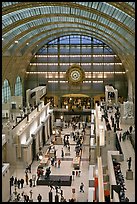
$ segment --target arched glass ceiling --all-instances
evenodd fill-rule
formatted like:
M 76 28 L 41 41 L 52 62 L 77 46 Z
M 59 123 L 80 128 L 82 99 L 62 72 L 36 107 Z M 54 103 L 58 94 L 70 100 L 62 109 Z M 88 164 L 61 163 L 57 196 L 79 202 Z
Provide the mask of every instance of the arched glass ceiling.
M 82 31 L 84 30 L 76 28 L 75 27 L 75 31 L 74 32 L 74 28 L 70 27 L 72 28 L 67 29 L 69 28 L 63 28 L 58 30 L 54 30 L 52 33 L 48 32 L 48 35 L 45 36 L 45 33 L 40 35 L 39 37 L 39 35 L 33 39 L 32 37 L 32 39 L 29 45 L 30 46 L 24 46 L 23 50 L 22 48 L 23 53 L 25 49 L 30 49 L 30 50 L 32 49 L 31 46 L 34 45 L 36 46 L 38 43 L 39 47 L 43 45 L 45 41 L 44 40 L 46 40 L 46 42 L 47 42 L 55 37 L 59 37 L 62 36 L 62 29 L 64 34 L 64 35 L 69 34 L 67 33 L 72 34 L 84 34 L 82 33 L 89 35 L 93 34 L 92 35 L 93 37 L 97 37 L 99 39 L 103 39 L 103 42 L 109 45 L 111 44 L 111 46 L 116 53 L 117 53 L 118 48 L 116 47 L 116 43 L 117 43 L 119 42 L 112 41 L 111 38 L 108 40 L 106 40 L 106 37 L 105 37 L 100 34 L 95 35 L 95 33 L 87 30 Z M 18 47 L 19 51 L 21 50 Z M 42 42 L 40 45 L 41 40 Z M 34 50 L 33 52 L 35 52 Z
M 22 43 L 24 42 L 20 40 L 22 39 L 20 38 L 19 37 L 20 37 L 20 32 L 22 37 L 23 35 L 24 41 L 25 43 L 25 36 L 27 41 L 28 40 L 29 40 L 28 36 L 34 36 L 34 30 L 31 28 L 36 28 L 36 21 L 37 23 L 36 19 L 35 22 L 34 22 L 29 23 L 27 23 L 32 25 L 27 25 L 26 28 L 27 30 L 28 26 L 30 30 L 33 30 L 31 34 L 27 35 L 26 36 L 24 32 L 23 34 L 23 29 L 21 29 L 20 30 L 20 25 L 18 30 L 16 31 L 15 31 L 9 35 L 4 35 L 6 36 L 5 39 L 7 42 L 3 41 L 6 43 L 4 43 L 5 49 L 7 48 L 8 42 L 12 48 L 15 44 L 14 43 L 15 40 L 19 40 L 20 44 L 22 42 Z M 115 39 L 113 40 L 118 39 L 121 37 L 121 41 L 124 43 L 122 44 L 128 47 L 131 46 L 131 42 L 133 43 L 130 38 L 131 36 L 125 32 L 124 36 L 127 36 L 129 41 L 129 39 L 130 39 L 130 42 L 129 42 L 123 38 L 122 38 L 121 34 L 117 33 L 114 29 L 114 31 L 109 29 L 106 29 L 104 32 L 104 27 L 101 25 L 103 25 L 101 22 L 99 27 L 98 30 L 96 29 L 95 25 L 96 26 L 95 22 L 89 22 L 89 24 L 94 25 L 94 26 L 95 27 L 91 27 L 90 25 L 90 29 L 94 31 L 95 29 L 96 31 L 102 30 L 103 33 L 106 32 L 109 34 L 109 38 L 112 36 L 110 36 L 112 33 L 115 38 Z M 45 26 L 45 29 L 49 30 L 49 27 L 52 29 L 57 27 L 61 27 L 61 25 L 57 24 L 57 23 L 53 25 L 53 23 L 51 22 L 52 23 L 48 23 L 47 25 L 47 29 Z M 85 24 L 86 25 L 83 25 L 79 23 L 80 24 L 76 26 L 78 27 L 82 27 L 86 28 L 87 26 L 87 21 L 83 20 Z M 69 24 L 70 22 L 66 23 L 66 22 L 61 22 L 63 23 L 64 23 L 64 27 L 69 26 Z M 56 17 L 61 20 L 59 20 L 60 24 L 62 19 L 63 21 L 64 19 L 63 17 Z M 38 30 L 40 34 L 40 29 L 35 29 L 35 32 L 38 33 Z M 17 33 L 18 35 L 18 37 L 18 38 L 14 37 L 13 39 L 13 35 L 16 35 Z M 72 18 L 71 20 L 71 24 L 72 24 L 73 20 Z M 39 19 L 38 26 L 40 21 Z M 49 26 L 48 26 L 48 24 L 49 24 L 51 25 Z M 51 21 L 53 20 L 52 19 L 51 17 Z M 42 27 L 45 25 L 41 26 L 43 25 L 40 26 Z M 18 32 L 18 31 L 19 30 L 19 35 Z M 128 42 L 129 44 L 129 45 L 127 44 Z M 77 20 L 79 20 L 78 18 Z M 43 20 L 44 22 L 44 19 Z M 35 26 L 34 24 L 35 23 Z M 10 39 L 7 39 L 8 38 Z
M 32 44 L 31 39 L 34 38 L 40 34 L 39 38 L 40 36 L 42 39 L 41 34 L 44 33 L 43 37 L 44 36 L 45 38 L 45 33 L 51 34 L 56 31 L 58 30 L 62 30 L 63 33 L 63 27 L 65 32 L 65 28 L 66 29 L 70 30 L 73 26 L 74 31 L 79 29 L 82 30 L 82 29 L 89 30 L 89 32 L 91 32 L 91 34 L 96 33 L 96 28 L 94 27 L 93 26 L 91 31 L 90 29 L 86 26 L 78 25 L 77 26 L 74 24 L 59 24 L 58 27 L 54 28 L 56 27 L 53 25 L 48 26 L 33 30 L 33 31 L 28 33 L 19 39 L 18 39 L 20 44 L 19 48 L 20 50 L 22 45 L 23 47 L 24 43 L 25 42 L 29 42 L 29 45 L 31 45 Z M 104 30 L 104 35 L 106 38 L 110 38 L 111 36 L 109 32 L 105 31 Z M 123 42 L 123 46 L 125 50 L 126 48 L 127 42 L 126 42 L 122 39 L 120 43 L 121 43 L 121 46 Z M 102 33 L 102 29 L 98 29 L 97 33 L 101 35 Z M 117 42 L 118 35 L 117 38 L 114 38 L 114 41 L 117 45 L 118 41 Z M 13 47 L 13 43 L 11 46 Z M 14 46 L 16 46 L 15 43 Z M 29 38 L 29 41 L 28 40 Z
M 27 37 L 26 35 L 24 36 L 19 40 L 20 46 L 19 46 L 16 44 L 15 43 L 13 47 L 13 43 L 10 48 L 12 54 L 13 48 L 21 51 L 21 50 L 24 45 L 24 40 L 27 44 L 28 40 L 25 41 L 25 39 L 29 39 L 29 46 L 33 45 L 35 41 L 41 40 L 41 39 L 45 38 L 45 33 L 48 33 L 48 35 L 52 35 L 56 33 L 57 32 L 66 32 L 70 30 L 72 30 L 72 32 L 76 31 L 77 33 L 78 29 L 82 32 L 88 32 L 89 35 L 95 35 L 96 33 L 96 28 L 92 28 L 92 31 L 86 27 L 84 27 L 84 28 L 80 26 L 76 27 L 74 23 L 74 25 L 70 24 L 68 28 L 68 24 L 67 27 L 64 27 L 64 25 L 56 28 L 57 29 L 51 29 L 51 27 L 49 27 L 49 30 L 42 28 L 38 30 L 38 29 L 35 30 L 30 33 L 27 34 Z M 109 38 L 111 39 L 109 34 L 105 32 L 103 35 L 106 37 L 104 38 Z M 122 47 L 122 42 L 118 42 L 115 38 L 113 42 L 114 43 L 116 44 L 119 43 L 121 44 Z M 102 31 L 100 30 L 98 30 L 98 36 L 102 36 Z M 126 48 L 124 43 L 124 45 L 123 44 L 125 50 Z M 25 46 L 27 49 L 26 45 L 25 43 Z M 73 31 L 72 29 L 73 27 Z M 40 32 L 40 36 L 39 34 Z
M 76 15 L 88 17 L 90 19 L 97 19 L 97 16 L 101 16 L 100 15 L 104 18 L 108 18 L 109 15 L 109 20 L 112 21 L 112 20 L 116 23 L 114 24 L 119 24 L 119 22 L 123 23 L 123 25 L 128 31 L 130 27 L 131 30 L 134 30 L 134 18 L 133 18 L 127 14 L 126 14 L 122 11 L 120 11 L 112 6 L 109 6 L 109 5 L 102 2 L 93 2 L 95 5 L 87 11 L 83 9 L 83 11 L 81 8 L 77 8 L 57 6 L 46 6 L 33 8 L 25 9 L 20 10 L 15 12 L 16 11 L 7 14 L 2 17 L 2 29 L 3 29 L 12 24 L 20 20 L 35 16 L 46 14 L 54 13 L 55 14 L 72 14 L 70 15 L 76 14 Z M 103 22 L 107 25 L 109 24 L 108 21 L 104 22 L 101 18 L 101 22 Z M 97 14 L 97 15 L 95 14 L 96 12 Z
M 3 35 L 3 38 L 7 41 L 11 39 L 24 31 L 31 29 L 32 29 L 32 27 L 36 28 L 37 27 L 41 25 L 41 26 L 48 25 L 50 22 L 52 26 L 52 23 L 57 22 L 55 23 L 64 22 L 68 22 L 81 23 L 82 20 L 82 23 L 86 24 L 86 26 L 96 26 L 96 20 L 92 19 L 92 21 L 91 21 L 84 19 L 79 19 L 79 18 L 75 16 L 75 19 L 71 17 L 67 16 L 61 17 L 55 17 L 51 16 L 50 18 L 42 18 L 37 20 L 33 20 L 30 22 L 20 25 Z M 104 21 L 101 21 L 97 23 L 99 23 L 99 27 L 102 27 L 103 30 L 107 30 L 105 29 L 112 31 L 112 29 L 116 28 L 115 26 L 116 25 L 112 23 L 109 27 L 104 25 L 102 22 Z M 121 28 L 122 33 L 126 34 L 127 33 L 126 30 L 125 30 Z M 117 30 L 119 29 L 119 26 L 117 26 L 117 29 L 113 32 L 116 32 L 119 34 L 121 34 L 117 32 Z M 53 25 L 56 27 L 59 25 L 57 24 Z M 129 36 L 131 34 L 127 34 L 129 38 Z M 96 18 L 98 17 L 95 14 Z
M 14 35 L 18 34 L 18 39 L 21 44 L 22 39 L 21 41 L 22 38 L 23 38 L 25 42 L 25 37 L 27 41 L 28 39 L 29 41 L 29 37 L 34 36 L 34 35 L 39 33 L 45 30 L 45 31 L 47 30 L 54 29 L 58 27 L 59 28 L 64 26 L 65 27 L 70 27 L 70 25 L 75 26 L 77 25 L 73 24 L 71 23 L 73 22 L 69 22 L 67 23 L 63 21 L 63 22 L 60 21 L 60 24 L 53 25 L 55 24 L 52 23 L 46 24 L 48 25 L 44 27 L 44 23 L 43 26 L 37 26 L 37 28 L 36 28 L 36 24 L 34 27 L 34 24 L 33 22 L 29 23 L 32 25 L 29 27 L 33 26 L 33 28 L 35 28 L 37 29 L 33 29 L 33 31 L 31 27 L 29 30 L 31 31 L 27 33 L 29 34 L 21 33 L 24 31 L 22 29 L 18 29 L 15 33 L 15 31 L 10 34 L 12 35 L 5 35 L 5 38 L 4 38 L 6 41 L 4 45 L 6 47 L 7 47 L 6 45 L 14 43 L 14 42 L 17 38 L 13 36 L 16 36 Z M 97 29 L 99 30 L 105 32 L 109 34 L 112 34 L 112 31 L 108 29 L 107 29 L 104 31 L 104 27 L 100 25 L 101 26 Z M 119 33 L 115 32 L 113 32 L 113 37 L 114 35 L 115 39 L 122 37 Z M 84 24 L 80 23 L 76 26 L 80 28 L 82 28 L 80 27 L 87 28 L 87 24 Z M 90 30 L 91 28 L 93 32 L 94 31 L 96 30 L 95 23 L 92 23 L 92 26 L 90 26 Z M 128 43 L 128 42 L 124 37 L 122 40 L 124 44 Z M 131 36 L 128 34 L 127 33 L 128 38 L 128 40 Z M 24 35 L 23 37 L 19 38 L 19 37 L 23 35 L 21 34 L 25 34 Z M 64 20 L 63 17 L 61 20 Z M 126 36 L 126 33 L 125 34 Z M 22 35 L 19 35 L 20 34 Z M 131 44 L 132 46 L 132 43 Z
M 33 35 L 37 36 L 38 34 L 41 35 L 42 29 L 38 27 L 50 22 L 54 23 L 55 26 L 51 25 L 51 29 L 53 30 L 60 27 L 60 19 L 66 21 L 66 22 L 73 22 L 80 30 L 80 26 L 83 22 L 89 26 L 94 26 L 96 30 L 95 35 L 100 35 L 100 34 L 106 38 L 110 37 L 112 41 L 117 41 L 122 42 L 121 45 L 122 50 L 124 49 L 123 45 L 124 45 L 131 50 L 131 43 L 134 47 L 134 39 L 135 21 L 134 17 L 135 13 L 134 7 L 136 2 L 116 2 L 117 4 L 113 2 L 51 2 L 3 2 L 2 7 L 3 5 L 2 27 L 3 25 L 3 50 L 4 48 L 8 49 L 8 47 L 19 47 L 21 44 L 14 46 L 14 40 L 21 40 L 22 44 L 29 40 Z M 66 26 L 64 26 L 65 30 L 61 29 L 63 33 L 66 29 Z M 92 28 L 91 33 L 94 32 L 94 28 Z M 32 28 L 36 28 L 34 33 Z M 119 42 L 115 46 L 120 46 Z M 107 37 L 106 33 L 110 34 Z M 83 32 L 85 27 L 83 25 Z M 68 28 L 70 24 L 68 23 Z M 102 30 L 102 33 L 99 31 Z M 48 27 L 44 30 L 48 29 Z

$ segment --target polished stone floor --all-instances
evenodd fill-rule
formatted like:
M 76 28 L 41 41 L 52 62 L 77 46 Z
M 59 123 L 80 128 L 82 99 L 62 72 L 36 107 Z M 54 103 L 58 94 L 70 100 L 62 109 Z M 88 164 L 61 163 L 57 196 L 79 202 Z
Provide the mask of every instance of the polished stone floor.
M 64 198 L 68 201 L 74 196 L 75 197 L 77 202 L 87 202 L 88 194 L 88 189 L 89 183 L 88 179 L 89 171 L 88 173 L 89 163 L 89 144 L 90 132 L 90 128 L 86 128 L 86 132 L 84 141 L 83 150 L 80 168 L 81 172 L 80 177 L 78 176 L 74 176 L 74 180 L 72 180 L 72 185 L 70 186 L 62 186 L 61 189 L 63 190 L 63 194 Z M 121 141 L 121 146 L 124 153 L 124 160 L 121 164 L 122 173 L 123 173 L 127 190 L 126 191 L 126 195 L 129 199 L 129 202 L 135 202 L 135 152 L 129 140 L 124 140 L 126 141 Z M 75 153 L 75 143 L 71 137 L 70 139 L 70 156 L 64 156 L 64 159 L 61 159 L 61 164 L 60 168 L 53 166 L 49 162 L 49 166 L 51 167 L 51 174 L 56 175 L 72 175 L 73 166 L 72 161 L 76 154 Z M 31 189 L 33 193 L 32 196 L 33 202 L 37 202 L 37 197 L 39 193 L 42 195 L 42 202 L 49 202 L 49 195 L 50 187 L 48 186 L 41 186 L 29 187 L 30 186 L 25 184 L 23 189 L 18 189 L 17 187 L 17 192 L 21 194 L 24 190 L 24 194 L 28 194 L 30 196 L 30 191 Z M 132 165 L 131 167 L 133 171 L 133 180 L 126 180 L 127 160 L 131 155 L 132 159 Z M 25 168 L 24 168 L 20 165 L 13 170 L 13 171 L 12 175 L 15 176 L 20 179 L 23 178 L 25 179 Z M 68 152 L 67 148 L 62 145 L 64 144 L 59 144 L 54 146 L 57 151 L 57 158 L 61 158 L 61 150 L 63 147 L 64 151 L 64 152 Z M 39 161 L 34 161 L 32 164 L 32 170 L 30 174 L 29 172 L 29 178 L 31 178 L 35 173 L 36 175 L 37 168 L 38 164 L 39 166 Z M 65 133 L 70 133 L 71 130 L 72 132 L 72 127 L 68 127 L 70 128 L 64 128 L 62 132 L 62 138 Z M 122 129 L 122 133 L 128 129 L 129 125 L 127 125 L 119 124 Z M 79 187 L 81 182 L 85 183 L 84 184 L 84 193 L 80 192 L 79 191 Z M 45 152 L 51 140 L 50 138 L 43 150 Z M 53 194 L 53 202 L 55 202 L 55 189 L 52 190 Z M 72 194 L 72 189 L 75 189 L 75 194 Z M 14 187 L 12 187 L 12 195 L 14 191 Z M 121 131 L 117 131 L 118 137 L 120 132 Z M 23 202 L 23 196 L 20 201 Z M 15 196 L 12 196 L 12 200 L 13 198 Z M 60 200 L 61 196 L 59 196 Z
M 72 189 L 75 189 L 75 197 L 77 202 L 87 202 L 88 192 L 88 184 L 89 186 L 88 180 L 88 176 L 89 156 L 89 145 L 90 129 L 88 128 L 87 127 L 84 142 L 83 150 L 80 167 L 81 173 L 80 172 L 80 177 L 78 176 L 74 176 L 74 181 L 72 178 L 72 185 L 70 186 L 62 186 L 61 189 L 63 190 L 63 194 L 64 198 L 68 201 L 72 198 Z M 61 163 L 60 168 L 51 165 L 49 161 L 49 165 L 51 168 L 52 175 L 72 175 L 72 170 L 74 170 L 73 166 L 72 161 L 76 154 L 75 151 L 75 143 L 71 137 L 70 139 L 70 156 L 65 156 L 62 160 L 61 155 L 61 149 L 63 148 L 64 152 L 68 152 L 68 151 L 67 147 L 64 147 L 63 144 L 55 145 L 55 149 L 57 150 L 57 159 L 61 157 Z M 47 202 L 49 201 L 48 196 L 48 192 L 49 194 L 50 187 L 46 186 L 41 186 L 29 187 L 30 186 L 25 184 L 23 189 L 18 189 L 17 187 L 17 192 L 21 194 L 24 190 L 24 193 L 30 195 L 29 192 L 32 188 L 33 194 L 33 202 L 37 202 L 37 197 L 39 193 L 42 195 L 42 200 L 43 202 Z M 25 179 L 25 170 L 24 168 L 23 170 L 21 166 L 18 166 L 15 170 L 13 174 L 15 178 L 15 176 L 20 179 L 23 178 Z M 34 161 L 32 165 L 32 169 L 31 173 L 28 174 L 30 179 L 34 173 L 35 174 L 36 174 L 37 166 L 39 165 L 39 161 Z M 69 132 L 73 130 L 70 126 L 69 128 L 67 128 L 63 129 L 62 134 L 62 138 L 64 134 Z M 79 187 L 81 183 L 82 181 L 84 184 L 84 193 L 80 192 L 79 191 Z M 55 200 L 55 190 L 52 190 L 53 194 L 53 203 Z M 43 147 L 43 151 L 46 151 L 47 146 Z M 12 192 L 14 192 L 14 187 L 12 187 Z M 50 140 L 47 142 L 50 143 Z

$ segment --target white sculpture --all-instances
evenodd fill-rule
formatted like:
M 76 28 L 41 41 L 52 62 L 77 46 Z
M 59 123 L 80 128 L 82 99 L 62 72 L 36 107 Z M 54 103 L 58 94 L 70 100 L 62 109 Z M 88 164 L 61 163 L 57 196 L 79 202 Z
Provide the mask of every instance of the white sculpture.
M 127 118 L 133 118 L 133 102 L 129 101 L 125 102 L 124 103 L 124 117 Z

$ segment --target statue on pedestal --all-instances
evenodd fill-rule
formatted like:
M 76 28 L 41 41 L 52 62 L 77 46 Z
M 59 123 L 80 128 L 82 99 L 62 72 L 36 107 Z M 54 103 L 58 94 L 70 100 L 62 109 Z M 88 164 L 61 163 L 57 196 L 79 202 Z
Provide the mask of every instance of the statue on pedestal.
M 127 101 L 128 102 L 124 102 L 124 117 L 129 118 L 133 118 L 133 102 Z
M 128 171 L 132 170 L 131 169 L 131 157 L 129 157 L 128 161 L 127 159 L 128 165 Z

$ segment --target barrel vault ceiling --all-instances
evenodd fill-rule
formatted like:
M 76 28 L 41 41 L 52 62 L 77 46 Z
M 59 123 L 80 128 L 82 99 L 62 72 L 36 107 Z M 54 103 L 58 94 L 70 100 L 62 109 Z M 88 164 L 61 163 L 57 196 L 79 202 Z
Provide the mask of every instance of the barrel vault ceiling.
M 78 34 L 92 36 L 102 41 L 111 47 L 120 58 L 124 66 L 130 77 L 134 78 L 135 62 L 135 2 L 2 2 L 2 41 L 3 69 L 2 73 L 4 77 L 11 72 L 11 66 L 16 72 L 22 71 L 24 74 L 33 55 L 47 42 L 55 38 L 69 34 L 73 35 Z M 19 63 L 21 64 L 19 70 Z

